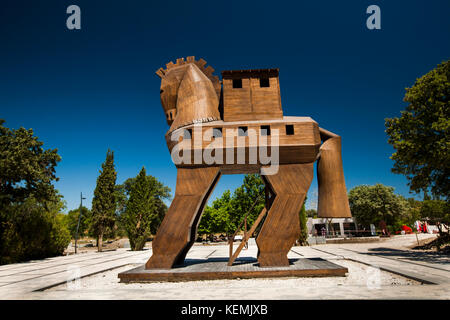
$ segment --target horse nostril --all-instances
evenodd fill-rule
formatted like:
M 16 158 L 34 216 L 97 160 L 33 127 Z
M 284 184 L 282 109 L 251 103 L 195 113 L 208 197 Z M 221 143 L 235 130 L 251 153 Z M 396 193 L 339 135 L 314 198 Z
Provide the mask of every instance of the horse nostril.
M 162 94 L 164 90 L 161 89 L 160 92 L 160 94 Z

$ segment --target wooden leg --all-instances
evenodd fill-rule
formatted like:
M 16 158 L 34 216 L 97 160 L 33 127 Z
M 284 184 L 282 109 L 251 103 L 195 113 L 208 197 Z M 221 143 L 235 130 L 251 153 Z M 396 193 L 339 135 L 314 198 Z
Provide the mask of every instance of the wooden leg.
M 175 197 L 170 206 L 159 228 L 156 236 L 152 243 L 153 254 L 146 264 L 146 269 L 167 269 L 172 267 L 177 264 L 182 264 L 188 251 L 194 243 L 199 222 L 208 198 L 220 177 L 219 167 L 209 167 L 207 168 L 179 168 L 177 175 L 177 183 Z
M 345 182 L 343 168 L 341 152 L 341 138 L 338 136 L 333 136 L 325 141 L 320 148 L 321 155 L 317 164 L 318 186 L 318 217 L 323 218 L 349 218 L 351 215 Z
M 256 240 L 258 247 L 258 259 L 260 266 L 264 267 L 275 266 L 289 266 L 287 254 L 298 238 L 300 234 L 300 230 L 299 213 L 312 180 L 313 176 L 313 163 L 308 164 L 294 164 L 280 165 L 279 170 L 277 174 L 264 176 L 265 180 L 269 183 L 275 195 L 275 197 L 259 234 Z

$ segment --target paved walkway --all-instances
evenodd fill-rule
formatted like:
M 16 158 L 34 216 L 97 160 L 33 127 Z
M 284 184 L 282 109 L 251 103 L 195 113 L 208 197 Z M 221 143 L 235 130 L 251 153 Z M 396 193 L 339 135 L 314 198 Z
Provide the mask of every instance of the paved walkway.
M 411 251 L 407 248 L 416 242 L 415 236 L 399 236 L 389 240 L 372 243 L 318 245 L 309 247 L 293 247 L 288 256 L 290 258 L 323 258 L 350 268 L 348 278 L 308 278 L 267 279 L 198 281 L 179 283 L 119 284 L 117 274 L 144 263 L 151 254 L 151 250 L 134 252 L 124 249 L 100 253 L 94 252 L 16 264 L 0 266 L 0 299 L 233 299 L 305 299 L 450 299 L 450 257 L 431 253 Z M 360 266 L 371 266 L 386 271 L 405 276 L 418 282 L 410 281 L 407 285 L 387 286 L 383 285 L 374 289 L 367 285 L 366 280 L 358 282 L 349 281 L 362 273 Z M 213 245 L 209 246 L 195 245 L 186 258 L 201 259 L 228 257 L 228 245 Z M 256 257 L 257 248 L 253 240 L 248 249 L 241 252 L 241 257 Z M 85 285 L 79 288 L 71 288 L 67 281 L 75 277 L 81 277 Z M 422 234 L 421 239 L 427 236 Z
M 18 299 L 27 298 L 27 295 L 34 291 L 42 290 L 46 288 L 67 282 L 67 280 L 76 277 L 83 277 L 95 274 L 130 264 L 139 264 L 145 262 L 151 254 L 150 250 L 137 252 L 133 252 L 128 249 L 119 249 L 119 250 L 100 253 L 96 252 L 79 254 L 79 255 L 62 256 L 41 260 L 9 265 L 0 266 L 0 299 Z

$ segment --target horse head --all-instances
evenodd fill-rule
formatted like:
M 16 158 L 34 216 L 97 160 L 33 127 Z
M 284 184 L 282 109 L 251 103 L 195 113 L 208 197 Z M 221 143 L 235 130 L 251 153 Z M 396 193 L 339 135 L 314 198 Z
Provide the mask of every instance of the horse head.
M 192 57 L 176 59 L 176 63 L 170 62 L 166 64 L 166 69 L 161 68 L 155 72 L 161 79 L 160 95 L 167 122 L 171 126 L 169 132 L 186 125 L 194 123 L 220 120 L 219 105 L 219 101 L 221 90 L 221 84 L 218 76 L 213 75 L 214 70 L 211 66 L 205 67 L 206 61 L 202 59 L 196 60 Z

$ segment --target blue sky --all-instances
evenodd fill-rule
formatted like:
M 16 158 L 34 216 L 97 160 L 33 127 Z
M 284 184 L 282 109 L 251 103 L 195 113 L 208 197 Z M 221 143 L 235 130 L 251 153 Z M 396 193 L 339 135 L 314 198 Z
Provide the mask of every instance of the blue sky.
M 450 57 L 450 4 L 449 0 L 417 1 L 276 1 L 206 1 L 80 1 L 76 0 L 18 1 L 6 0 L 0 6 L 0 117 L 6 120 L 6 126 L 32 128 L 47 148 L 57 148 L 62 160 L 56 168 L 60 181 L 55 184 L 67 202 L 68 210 L 78 206 L 80 191 L 85 194 L 90 207 L 98 173 L 108 148 L 114 150 L 119 183 L 137 174 L 142 166 L 175 191 L 176 172 L 163 137 L 168 128 L 159 100 L 160 79 L 153 72 L 171 60 L 192 55 L 204 58 L 216 71 L 253 68 L 279 68 L 283 113 L 290 116 L 311 116 L 322 127 L 342 136 L 344 172 L 348 189 L 361 184 L 381 183 L 395 187 L 396 192 L 409 197 L 406 177 L 390 173 L 393 163 L 389 158 L 393 151 L 385 135 L 384 118 L 398 116 L 407 105 L 402 101 L 406 87 L 411 87 L 416 79 Z M 66 7 L 76 3 L 81 9 L 81 30 L 67 30 L 66 25 Z M 367 30 L 366 25 L 366 7 L 376 3 L 381 9 L 381 30 Z M 242 176 L 222 176 L 212 198 L 218 196 L 226 189 L 234 189 L 242 182 Z M 317 183 L 313 181 L 307 207 L 314 206 Z

